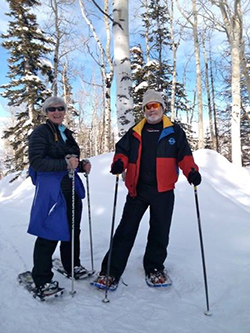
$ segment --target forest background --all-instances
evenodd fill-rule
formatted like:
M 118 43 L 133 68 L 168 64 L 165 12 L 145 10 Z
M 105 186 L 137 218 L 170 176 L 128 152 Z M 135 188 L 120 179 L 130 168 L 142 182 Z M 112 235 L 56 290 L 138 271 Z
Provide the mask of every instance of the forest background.
M 166 113 L 172 120 L 180 123 L 185 130 L 193 150 L 200 148 L 209 148 L 217 151 L 238 166 L 250 166 L 250 25 L 250 0 L 161 0 L 137 0 L 133 1 L 123 0 L 104 1 L 86 0 L 45 0 L 41 3 L 37 0 L 8 0 L 1 2 L 0 30 L 1 28 L 0 109 L 3 132 L 0 159 L 0 176 L 14 171 L 17 178 L 28 164 L 27 153 L 27 138 L 33 128 L 45 120 L 41 110 L 42 103 L 49 95 L 63 96 L 68 106 L 66 124 L 74 131 L 81 149 L 82 157 L 89 157 L 112 151 L 117 140 L 126 130 L 143 117 L 141 106 L 142 96 L 148 87 L 153 88 L 162 92 L 167 106 Z M 3 115 L 8 119 L 6 124 Z

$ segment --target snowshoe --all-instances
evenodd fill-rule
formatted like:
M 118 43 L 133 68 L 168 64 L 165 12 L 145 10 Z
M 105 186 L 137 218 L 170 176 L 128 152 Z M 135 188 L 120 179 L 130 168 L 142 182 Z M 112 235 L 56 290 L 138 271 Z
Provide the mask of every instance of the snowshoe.
M 170 278 L 165 271 L 159 271 L 155 269 L 154 272 L 152 272 L 145 276 L 145 279 L 148 286 L 153 287 L 167 287 L 171 285 L 172 283 L 171 279 Z
M 94 271 L 87 270 L 87 269 L 80 265 L 81 266 L 78 266 L 74 267 L 74 276 L 75 280 L 79 280 L 87 278 L 95 273 L 94 272 Z M 53 268 L 56 271 L 68 278 L 71 279 L 71 271 L 70 273 L 65 270 L 59 258 L 56 258 L 52 260 Z
M 19 284 L 23 286 L 33 297 L 43 301 L 51 297 L 56 297 L 63 294 L 64 288 L 60 288 L 57 281 L 47 283 L 43 286 L 38 288 L 36 287 L 32 277 L 32 273 L 29 271 L 25 271 L 27 272 L 21 273 L 19 274 L 17 279 L 18 279 Z
M 98 275 L 96 279 L 94 281 L 90 282 L 91 285 L 99 289 L 106 290 L 108 284 L 108 290 L 110 291 L 114 291 L 116 290 L 118 286 L 118 282 L 116 281 L 114 277 L 110 276 L 109 275 L 108 280 L 107 282 L 106 275 Z

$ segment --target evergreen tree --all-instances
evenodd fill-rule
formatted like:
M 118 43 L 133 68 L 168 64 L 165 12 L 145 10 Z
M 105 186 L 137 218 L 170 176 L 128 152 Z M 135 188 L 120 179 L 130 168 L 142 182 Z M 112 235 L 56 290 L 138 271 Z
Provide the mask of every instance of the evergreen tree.
M 11 82 L 0 87 L 5 90 L 0 94 L 9 100 L 8 105 L 16 108 L 15 113 L 16 121 L 15 125 L 7 129 L 4 134 L 4 138 L 8 138 L 13 148 L 13 154 L 8 161 L 11 165 L 9 172 L 18 171 L 17 177 L 28 163 L 27 158 L 27 139 L 28 135 L 33 128 L 44 120 L 40 110 L 42 102 L 51 95 L 51 91 L 47 89 L 43 81 L 52 82 L 52 69 L 45 57 L 51 50 L 50 45 L 53 41 L 45 37 L 44 33 L 39 28 L 35 16 L 31 11 L 33 6 L 40 5 L 39 1 L 35 0 L 7 0 L 10 8 L 10 12 L 6 14 L 10 17 L 9 27 L 7 33 L 1 35 L 3 47 L 10 52 L 8 76 Z
M 146 73 L 145 60 L 144 62 L 143 51 L 140 45 L 134 47 L 130 50 L 131 56 L 130 55 L 131 61 L 131 73 L 134 90 L 133 88 L 134 116 L 134 118 L 136 123 L 143 118 L 143 113 L 141 109 L 143 92 L 144 93 L 147 89 L 148 85 L 146 81 L 145 83 L 144 77 Z
M 65 62 L 62 67 L 63 67 L 62 74 L 61 73 L 62 79 L 62 83 L 64 100 L 67 105 L 67 112 L 65 118 L 65 124 L 73 131 L 77 130 L 76 129 L 76 123 L 75 121 L 76 117 L 79 117 L 79 113 L 76 109 L 75 106 L 75 102 L 73 98 L 72 86 L 71 86 L 69 74 L 68 62 Z
M 141 35 L 145 39 L 146 47 L 146 58 L 144 60 L 142 48 L 140 45 L 131 49 L 131 55 L 132 77 L 133 83 L 134 113 L 136 121 L 140 119 L 144 116 L 141 108 L 142 94 L 149 88 L 164 92 L 163 93 L 167 107 L 171 96 L 172 76 L 172 67 L 167 60 L 171 45 L 169 32 L 168 28 L 169 24 L 169 15 L 167 7 L 160 4 L 160 2 L 156 0 L 150 0 L 149 5 L 147 2 L 143 3 L 145 10 L 142 14 L 142 18 L 144 31 Z M 182 84 L 177 81 L 176 88 L 176 102 L 177 114 L 186 109 L 187 101 Z M 170 112 L 168 106 L 166 112 Z
M 206 130 L 205 139 L 205 143 L 204 148 L 209 149 L 213 149 L 212 144 L 211 136 L 209 128 L 207 126 Z
M 242 108 L 241 115 L 241 139 L 242 159 L 242 165 L 245 166 L 250 166 L 250 118 L 247 113 L 247 108 L 249 107 L 248 100 L 248 94 L 246 86 L 243 80 L 242 84 L 241 93 Z
M 198 138 L 194 138 L 194 136 L 195 132 L 193 130 L 191 125 L 187 123 L 185 123 L 177 119 L 176 118 L 175 123 L 179 124 L 184 131 L 185 131 L 186 137 L 192 151 L 194 151 L 198 149 Z

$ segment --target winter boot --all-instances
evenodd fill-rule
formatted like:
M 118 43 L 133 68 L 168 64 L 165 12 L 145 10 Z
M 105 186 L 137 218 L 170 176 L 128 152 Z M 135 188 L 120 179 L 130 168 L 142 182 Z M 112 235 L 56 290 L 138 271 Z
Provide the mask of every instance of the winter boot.
M 96 279 L 92 282 L 90 283 L 91 285 L 96 287 L 100 289 L 106 290 L 107 286 L 108 288 L 108 290 L 113 291 L 117 289 L 118 285 L 118 281 L 112 276 L 108 276 L 108 281 L 105 274 L 99 274 Z M 107 285 L 106 287 L 106 283 L 107 281 Z
M 162 271 L 158 271 L 156 268 L 154 271 L 146 275 L 146 277 L 145 277 L 147 285 L 151 287 L 166 287 L 172 284 L 172 282 L 166 272 Z
M 47 297 L 56 294 L 60 290 L 59 285 L 60 284 L 56 281 L 51 281 L 51 282 L 44 284 L 44 285 L 37 288 L 36 293 L 39 297 Z

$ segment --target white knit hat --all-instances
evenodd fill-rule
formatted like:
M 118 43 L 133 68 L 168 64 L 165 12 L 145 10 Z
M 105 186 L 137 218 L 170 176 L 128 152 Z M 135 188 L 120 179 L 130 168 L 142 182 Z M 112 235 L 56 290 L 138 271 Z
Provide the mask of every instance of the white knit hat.
M 161 93 L 152 89 L 148 89 L 144 94 L 143 96 L 142 107 L 143 111 L 146 104 L 147 104 L 151 102 L 159 102 L 162 106 L 164 110 L 165 108 L 165 104 L 162 96 Z

